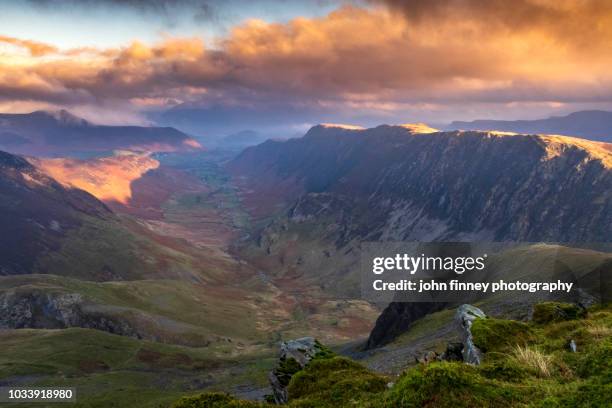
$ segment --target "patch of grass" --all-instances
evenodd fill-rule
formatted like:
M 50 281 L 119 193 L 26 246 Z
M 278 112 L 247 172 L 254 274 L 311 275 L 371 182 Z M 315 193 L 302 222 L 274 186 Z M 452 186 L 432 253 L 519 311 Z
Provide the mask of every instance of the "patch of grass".
M 290 406 L 331 407 L 354 405 L 358 405 L 359 401 L 365 399 L 374 394 L 379 393 L 385 390 L 387 381 L 384 377 L 373 373 L 354 361 L 343 357 L 332 357 L 334 358 L 312 360 L 305 369 L 295 374 L 291 380 L 288 389 L 290 401 Z
M 527 324 L 522 322 L 510 320 L 489 318 L 485 319 L 479 319 L 475 320 L 471 328 L 475 345 L 483 351 L 505 351 L 509 350 L 518 344 L 523 345 L 533 342 L 536 337 L 531 327 Z
M 302 368 L 298 361 L 293 358 L 288 358 L 280 360 L 278 367 L 275 368 L 274 372 L 278 378 L 281 385 L 286 386 L 288 385 L 293 375 L 302 370 Z
M 194 270 L 195 259 L 189 255 L 159 244 L 144 235 L 131 230 L 135 223 L 128 217 L 100 219 L 83 215 L 81 227 L 68 231 L 58 251 L 48 251 L 36 260 L 34 273 L 60 275 L 90 281 L 106 281 L 129 280 L 156 277 L 178 276 L 186 270 Z
M 254 374 L 242 372 L 253 364 L 248 359 L 223 359 L 216 356 L 214 350 L 170 345 L 140 340 L 89 329 L 72 328 L 59 330 L 41 330 L 25 329 L 0 331 L 0 344 L 3 350 L 0 354 L 0 380 L 9 383 L 17 382 L 26 386 L 73 387 L 77 388 L 77 407 L 99 408 L 116 407 L 167 407 L 182 396 L 196 390 L 215 389 L 228 389 L 234 386 L 237 377 Z M 16 403 L 17 408 L 25 405 Z M 257 361 L 264 360 L 260 355 Z
M 588 327 L 587 326 L 587 331 L 589 335 L 593 336 L 596 338 L 601 338 L 612 337 L 612 328 L 604 325 L 602 324 L 596 324 Z
M 204 393 L 196 396 L 184 397 L 172 405 L 172 408 L 254 408 L 268 406 L 267 404 L 262 404 L 255 402 L 236 399 L 224 393 Z
M 484 377 L 491 379 L 495 379 L 510 382 L 520 382 L 529 374 L 528 369 L 517 361 L 513 359 L 500 359 L 496 360 L 488 361 L 478 368 L 480 372 Z
M 387 378 L 371 372 L 361 365 L 349 359 L 337 356 L 330 358 L 322 358 L 311 360 L 307 367 L 295 373 L 291 379 L 288 389 L 290 401 L 287 407 L 333 408 L 341 406 L 361 406 L 364 402 L 386 390 Z M 237 408 L 274 407 L 274 405 L 249 401 L 238 400 L 226 394 L 216 393 L 204 393 L 199 395 L 181 398 L 171 408 Z
M 186 281 L 164 280 L 144 280 L 109 282 L 99 282 L 83 281 L 55 275 L 25 275 L 19 276 L 0 277 L 0 292 L 9 291 L 56 293 L 76 293 L 82 296 L 87 307 L 83 310 L 124 322 L 135 328 L 146 339 L 155 339 L 160 342 L 200 346 L 215 346 L 222 343 L 218 336 L 222 334 L 244 344 L 264 340 L 268 333 L 258 329 L 254 317 L 257 313 L 256 306 L 240 297 L 248 291 L 216 292 L 205 286 Z
M 384 403 L 379 406 L 390 406 L 400 408 L 407 407 L 467 408 L 476 407 L 505 407 L 524 402 L 528 397 L 528 393 L 522 391 L 517 385 L 491 380 L 479 375 L 479 368 L 455 362 L 442 362 L 417 367 L 406 372 L 384 399 Z
M 517 345 L 513 351 L 513 356 L 520 366 L 526 367 L 534 371 L 539 375 L 545 377 L 550 377 L 551 373 L 551 356 L 547 355 L 543 353 L 535 347 Z
M 595 376 L 603 376 L 612 382 L 612 338 L 607 338 L 607 339 L 589 346 L 584 352 L 578 353 L 578 357 L 576 367 L 577 374 L 584 378 Z
M 555 302 L 543 302 L 538 304 L 534 305 L 533 320 L 534 323 L 541 324 L 571 320 L 582 318 L 586 315 L 586 310 L 574 304 Z
M 335 357 L 337 355 L 332 350 L 315 339 L 315 347 L 318 351 L 317 352 L 313 358 L 313 360 L 318 359 L 326 359 Z

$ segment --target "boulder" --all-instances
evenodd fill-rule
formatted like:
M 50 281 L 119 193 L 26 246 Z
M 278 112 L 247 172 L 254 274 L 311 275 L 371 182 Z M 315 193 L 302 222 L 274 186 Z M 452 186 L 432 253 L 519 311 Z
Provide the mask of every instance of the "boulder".
M 279 361 L 277 365 L 269 374 L 269 380 L 272 390 L 275 404 L 284 404 L 288 402 L 288 396 L 287 387 L 292 376 L 297 372 L 304 368 L 318 353 L 324 351 L 323 346 L 312 337 L 306 337 L 298 339 L 286 341 L 281 343 Z
M 477 319 L 482 319 L 486 318 L 485 312 L 476 307 L 468 304 L 463 304 L 457 310 L 455 316 L 455 320 L 459 328 L 461 335 L 463 347 L 462 354 L 464 363 L 479 365 L 482 359 L 482 352 L 474 345 L 471 329 L 473 322 Z

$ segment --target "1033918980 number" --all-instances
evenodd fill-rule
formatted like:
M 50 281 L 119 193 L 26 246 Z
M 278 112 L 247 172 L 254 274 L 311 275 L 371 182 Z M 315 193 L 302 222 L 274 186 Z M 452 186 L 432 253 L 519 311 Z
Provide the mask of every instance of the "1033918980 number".
M 43 400 L 60 402 L 62 401 L 71 402 L 75 401 L 76 393 L 73 388 L 23 388 L 1 387 L 0 390 L 0 402 L 7 402 L 30 401 Z

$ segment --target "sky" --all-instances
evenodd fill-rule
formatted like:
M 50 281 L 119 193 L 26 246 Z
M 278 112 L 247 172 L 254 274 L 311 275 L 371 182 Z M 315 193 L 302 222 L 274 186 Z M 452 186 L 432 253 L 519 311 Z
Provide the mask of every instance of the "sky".
M 64 108 L 99 123 L 146 123 L 154 113 L 183 107 L 266 114 L 291 109 L 296 125 L 322 118 L 362 125 L 423 121 L 434 124 L 480 118 L 539 118 L 585 109 L 612 109 L 612 1 L 602 0 L 303 0 L 223 1 L 201 0 L 36 0 L 14 1 L 0 0 L 0 112 L 17 112 Z

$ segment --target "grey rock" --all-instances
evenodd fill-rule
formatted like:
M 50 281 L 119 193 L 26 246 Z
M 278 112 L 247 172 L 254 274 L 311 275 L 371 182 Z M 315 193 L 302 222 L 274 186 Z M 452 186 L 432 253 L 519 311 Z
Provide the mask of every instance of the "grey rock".
M 62 293 L 28 292 L 10 291 L 0 294 L 0 328 L 60 328 L 76 326 L 80 319 L 80 310 L 82 302 L 80 294 Z
M 467 304 L 463 304 L 457 310 L 455 316 L 455 321 L 459 327 L 462 339 L 463 348 L 462 353 L 463 357 L 463 361 L 470 364 L 479 365 L 482 360 L 482 351 L 477 348 L 474 343 L 471 329 L 473 322 L 478 319 L 482 319 L 486 318 L 485 313 L 477 307 Z
M 62 293 L 37 290 L 28 291 L 16 290 L 12 290 L 0 293 L 0 329 L 36 328 L 41 329 L 56 329 L 72 327 L 80 327 L 100 330 L 115 334 L 138 338 L 144 337 L 128 322 L 113 316 L 108 316 L 88 309 L 87 304 L 80 294 L 74 293 Z
M 306 366 L 319 351 L 321 351 L 321 347 L 313 337 L 306 337 L 281 343 L 279 361 L 276 367 L 269 374 L 269 380 L 273 393 L 274 399 L 277 404 L 284 404 L 288 402 L 288 394 L 287 387 L 293 374 Z

